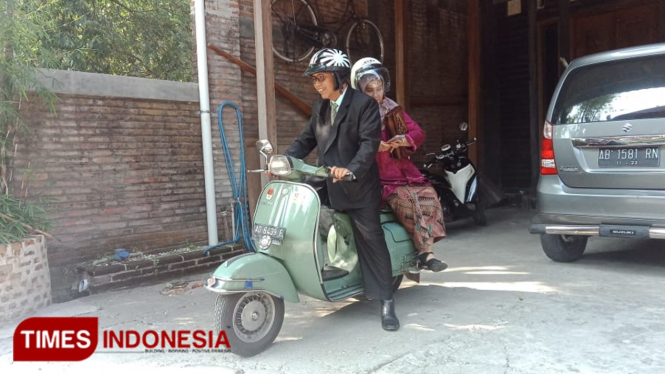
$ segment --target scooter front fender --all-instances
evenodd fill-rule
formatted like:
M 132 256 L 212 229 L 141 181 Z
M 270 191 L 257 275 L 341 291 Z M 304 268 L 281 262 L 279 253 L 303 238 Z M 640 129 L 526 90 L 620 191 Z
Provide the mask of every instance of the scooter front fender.
M 206 283 L 206 288 L 212 292 L 221 293 L 234 293 L 254 291 L 263 291 L 290 302 L 297 303 L 299 299 L 295 286 L 289 274 L 281 263 L 270 256 L 260 253 L 247 253 L 233 258 L 220 265 Z

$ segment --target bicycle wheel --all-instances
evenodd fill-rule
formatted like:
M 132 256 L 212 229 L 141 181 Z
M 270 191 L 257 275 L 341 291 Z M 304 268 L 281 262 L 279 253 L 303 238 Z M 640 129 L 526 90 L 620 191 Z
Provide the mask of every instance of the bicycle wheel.
M 306 40 L 302 38 L 298 31 L 301 30 L 303 25 L 318 25 L 318 21 L 312 8 L 306 0 L 272 0 L 271 4 L 271 8 L 273 31 L 273 51 L 276 56 L 287 62 L 297 62 L 306 59 L 314 50 L 314 46 Z
M 384 53 L 384 44 L 382 36 L 378 28 L 374 23 L 367 19 L 360 19 L 351 25 L 347 34 L 346 41 L 346 45 L 347 53 L 352 62 L 365 57 L 374 57 L 383 63 Z

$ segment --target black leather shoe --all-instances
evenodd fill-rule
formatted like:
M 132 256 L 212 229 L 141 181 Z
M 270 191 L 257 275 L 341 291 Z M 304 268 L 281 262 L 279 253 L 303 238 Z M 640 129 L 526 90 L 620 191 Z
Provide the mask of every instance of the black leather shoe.
M 400 325 L 399 321 L 395 313 L 395 302 L 393 298 L 389 300 L 381 300 L 382 308 L 381 313 L 382 325 L 383 329 L 387 331 L 396 331 L 399 329 Z

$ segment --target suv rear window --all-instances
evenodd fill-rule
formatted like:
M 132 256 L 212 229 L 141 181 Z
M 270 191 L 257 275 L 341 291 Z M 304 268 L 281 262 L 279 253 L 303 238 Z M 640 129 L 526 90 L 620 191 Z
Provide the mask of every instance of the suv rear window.
M 552 124 L 570 124 L 665 117 L 665 56 L 653 56 L 649 57 L 622 60 L 579 67 L 570 73 L 563 84 L 553 110 Z

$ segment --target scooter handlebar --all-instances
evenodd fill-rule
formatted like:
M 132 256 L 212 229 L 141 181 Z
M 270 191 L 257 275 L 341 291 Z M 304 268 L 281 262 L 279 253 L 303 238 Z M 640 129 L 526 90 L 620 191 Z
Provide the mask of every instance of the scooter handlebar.
M 340 180 L 347 182 L 353 182 L 357 181 L 357 179 L 353 173 L 349 173 L 344 177 Z
M 341 179 L 341 181 L 348 182 L 353 182 L 357 181 L 357 179 L 355 175 L 351 172 L 348 173 L 348 174 Z M 326 166 L 326 170 L 328 171 L 328 177 L 330 178 L 334 178 L 334 177 L 330 172 L 332 167 Z

